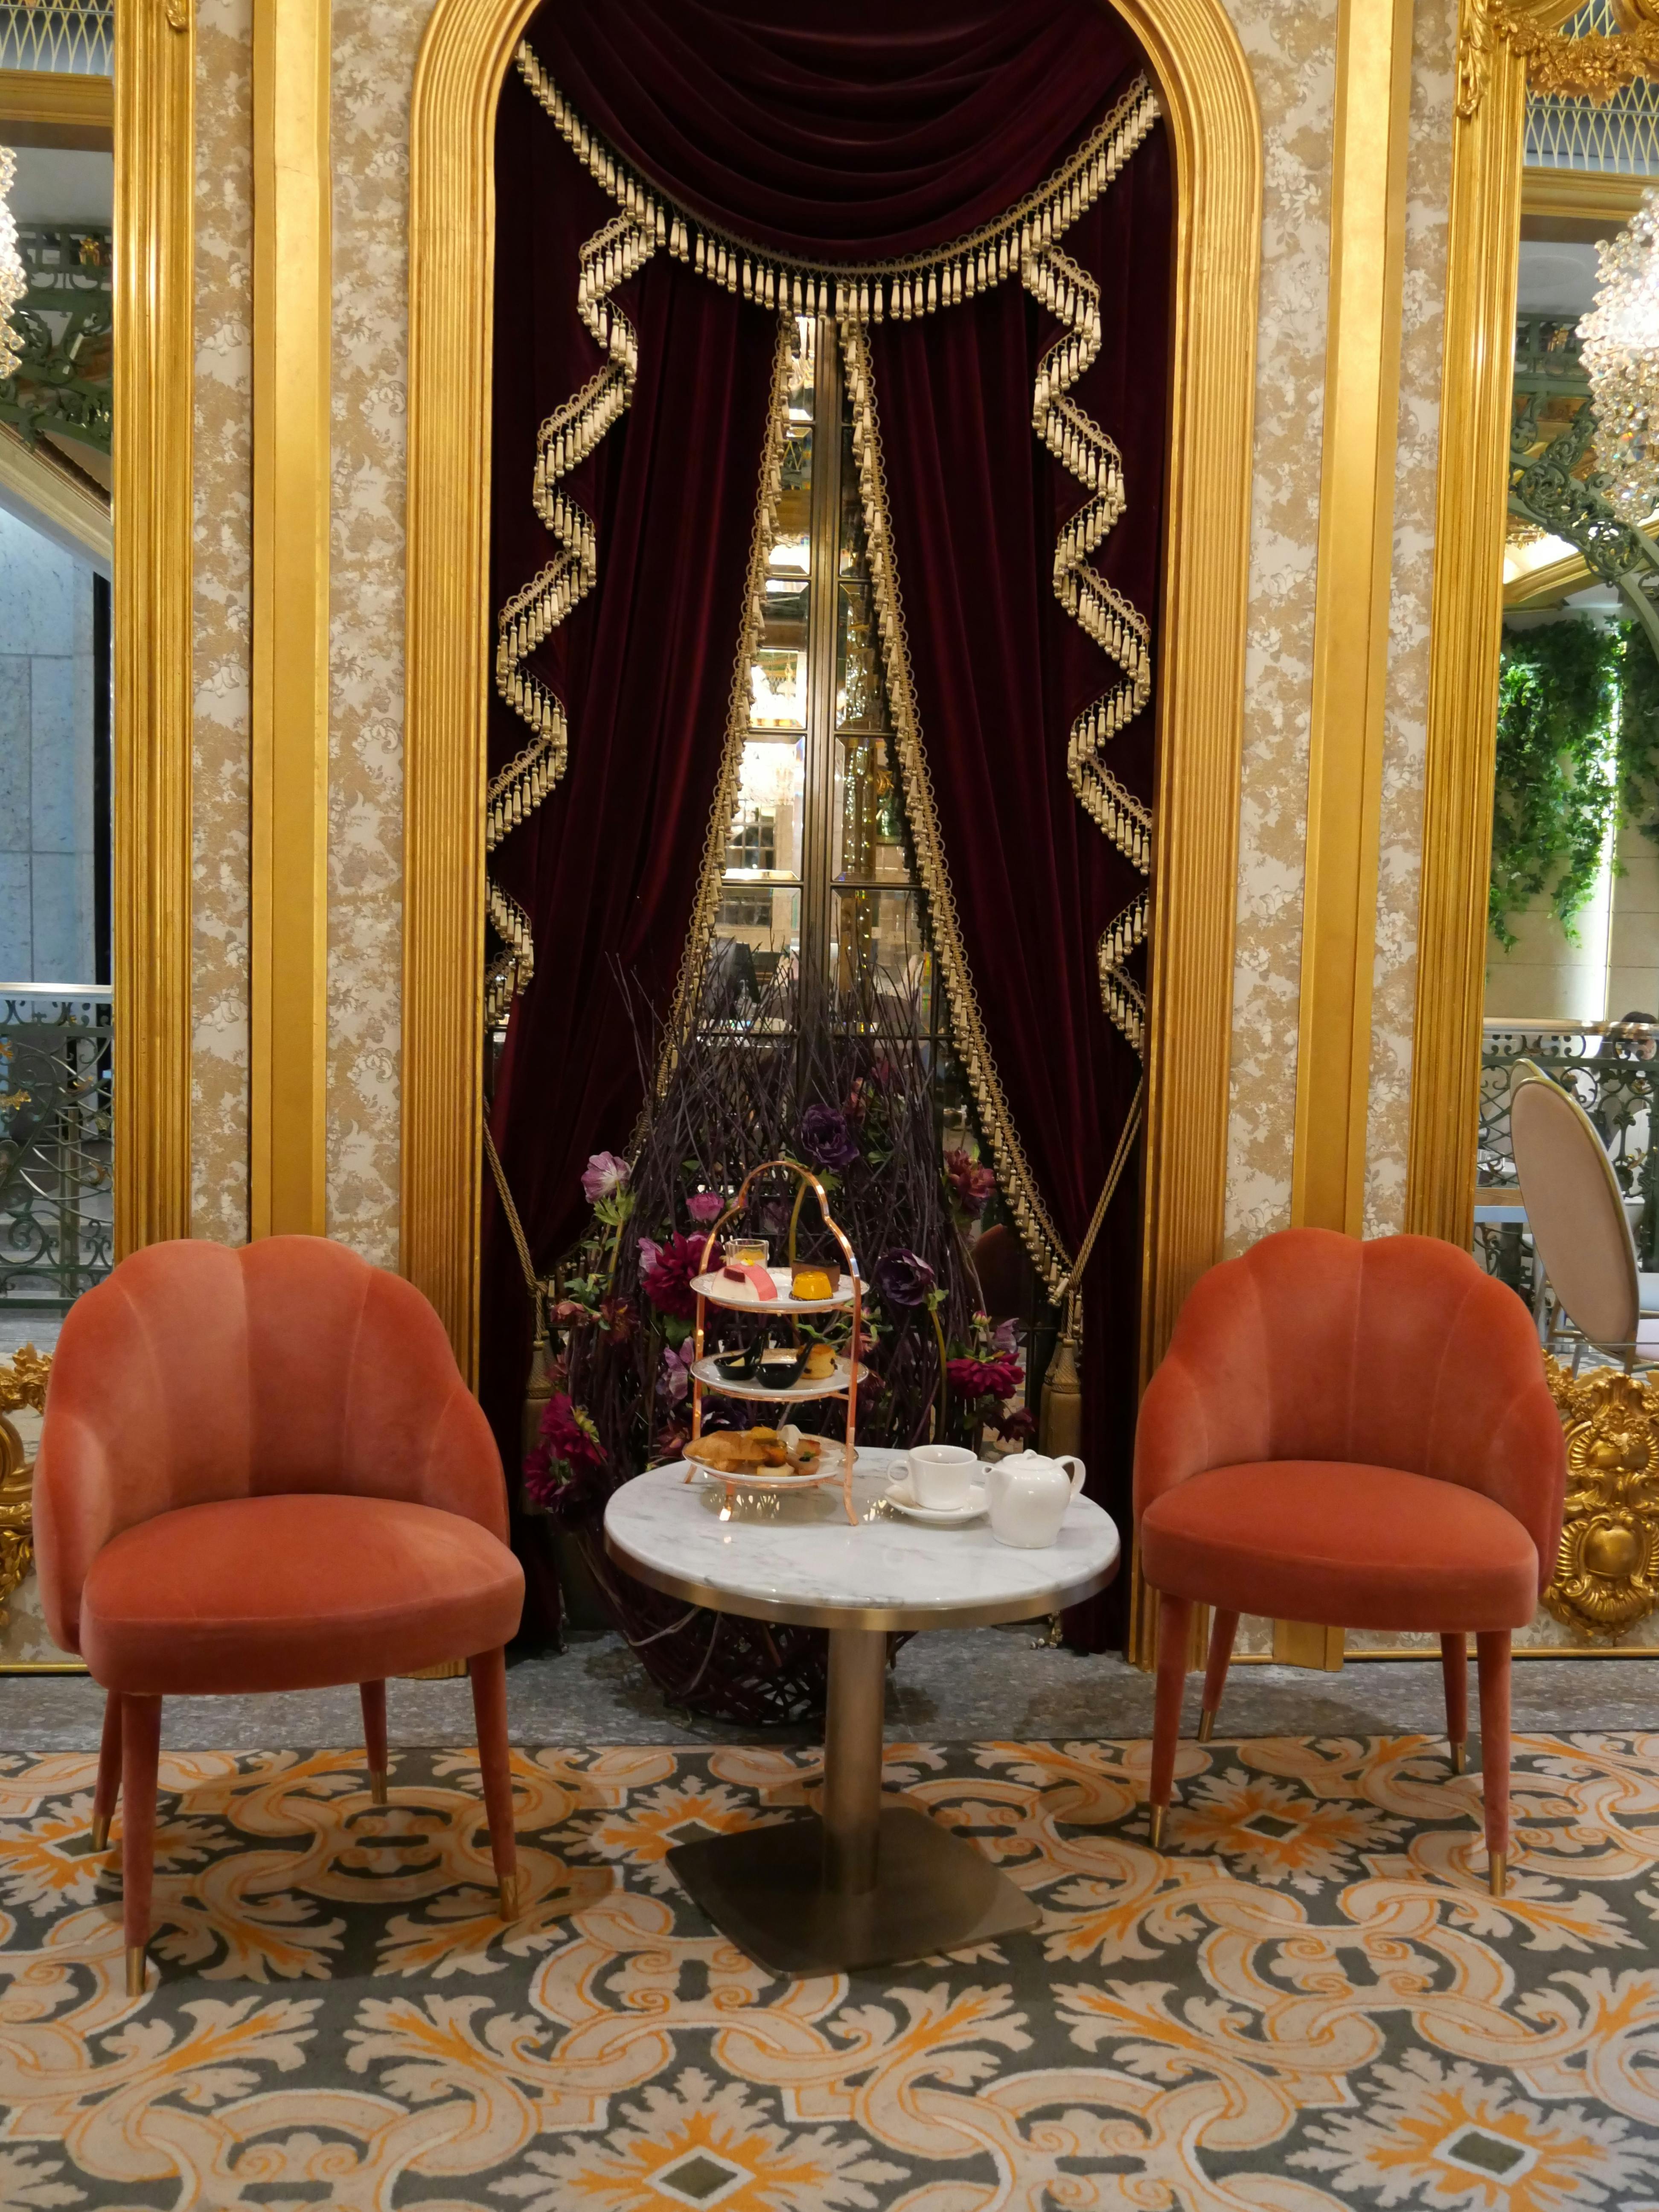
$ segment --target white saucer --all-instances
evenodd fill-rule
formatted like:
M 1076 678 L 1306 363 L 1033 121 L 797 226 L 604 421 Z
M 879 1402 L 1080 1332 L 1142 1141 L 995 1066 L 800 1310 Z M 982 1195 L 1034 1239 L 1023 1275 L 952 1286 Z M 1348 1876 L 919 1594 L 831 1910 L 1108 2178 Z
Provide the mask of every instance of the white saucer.
M 946 1508 L 928 1508 L 918 1503 L 909 1482 L 902 1480 L 890 1484 L 883 1501 L 904 1517 L 918 1523 L 943 1527 L 963 1526 L 982 1517 L 988 1509 L 988 1486 L 982 1483 L 971 1486 L 966 1501 L 959 1506 Z

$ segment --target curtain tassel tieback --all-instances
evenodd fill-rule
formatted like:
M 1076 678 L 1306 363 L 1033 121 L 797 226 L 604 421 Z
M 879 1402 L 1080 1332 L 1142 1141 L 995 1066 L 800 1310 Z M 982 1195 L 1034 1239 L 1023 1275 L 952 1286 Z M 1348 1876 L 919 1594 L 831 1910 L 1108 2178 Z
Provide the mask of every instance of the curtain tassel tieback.
M 1055 1294 L 1064 1310 L 1061 1333 L 1043 1380 L 1039 1421 L 1039 1443 L 1048 1455 L 1079 1454 L 1082 1437 L 1082 1401 L 1079 1358 L 1082 1332 L 1081 1283 L 1095 1244 L 1128 1163 L 1141 1121 L 1145 1078 L 1139 1079 L 1091 1222 L 1068 1274 Z

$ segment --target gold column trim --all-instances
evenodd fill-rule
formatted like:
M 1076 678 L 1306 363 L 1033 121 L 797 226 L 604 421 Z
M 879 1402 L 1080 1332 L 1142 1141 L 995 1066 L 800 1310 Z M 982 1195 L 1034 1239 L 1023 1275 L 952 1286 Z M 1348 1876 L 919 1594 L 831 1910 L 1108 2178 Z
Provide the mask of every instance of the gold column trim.
M 1158 824 L 1151 997 L 1143 1348 L 1149 1372 L 1194 1279 L 1219 1255 L 1223 1223 L 1261 190 L 1261 131 L 1249 66 L 1220 0 L 1125 0 L 1115 9 L 1146 47 L 1172 139 L 1177 182 L 1169 497 L 1159 691 Z M 410 120 L 410 285 L 402 1196 L 403 1267 L 442 1314 L 465 1371 L 477 1372 L 485 708 L 489 678 L 488 567 L 493 120 L 501 81 L 536 0 L 437 0 L 417 63 Z M 1175 549 L 1204 545 L 1202 573 Z
M 1331 258 L 1311 710 L 1291 1221 L 1361 1234 L 1364 1217 L 1380 823 L 1392 567 L 1413 17 L 1412 0 L 1376 7 L 1364 0 L 1343 0 L 1339 14 L 1331 210 Z
M 1416 985 L 1405 1229 L 1468 1246 L 1472 1239 L 1492 800 L 1526 86 L 1525 63 L 1508 38 L 1492 36 L 1488 0 L 1464 0 L 1460 33 L 1459 100 L 1453 125 Z M 1571 0 L 1534 0 L 1528 18 L 1547 28 L 1571 12 Z
M 116 805 L 113 846 L 114 1218 L 117 1257 L 145 1243 L 189 1233 L 190 1162 L 192 626 L 191 618 L 193 380 L 194 40 L 188 16 L 175 27 L 161 0 L 116 0 L 114 123 L 113 750 Z
M 330 350 L 331 337 L 329 133 L 331 12 L 328 0 L 255 0 L 253 20 L 253 524 L 252 527 L 250 1233 L 325 1232 L 327 835 L 329 695 Z
M 1546 1356 L 1543 1368 L 1567 1438 L 1567 1484 L 1562 1532 L 1554 1572 L 1541 1601 L 1547 1611 L 1586 1642 L 1604 1643 L 1621 1636 L 1659 1610 L 1659 1388 L 1652 1371 L 1637 1376 L 1607 1368 L 1575 1376 L 1555 1358 Z
M 1585 225 L 1595 228 L 1620 228 L 1635 215 L 1653 180 L 1647 176 L 1570 171 L 1533 167 L 1523 168 L 1521 207 L 1522 220 Z
M 114 83 L 111 77 L 66 73 L 0 70 L 0 125 L 4 126 L 5 143 L 14 146 L 39 146 L 84 150 L 107 150 L 113 145 Z

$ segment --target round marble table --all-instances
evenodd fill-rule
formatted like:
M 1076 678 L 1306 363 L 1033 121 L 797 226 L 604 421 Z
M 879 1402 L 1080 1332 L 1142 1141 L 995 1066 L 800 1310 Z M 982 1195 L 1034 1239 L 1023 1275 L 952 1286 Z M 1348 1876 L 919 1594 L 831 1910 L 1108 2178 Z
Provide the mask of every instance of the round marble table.
M 611 1496 L 605 1519 L 606 1549 L 624 1570 L 657 1589 L 720 1611 L 828 1628 L 830 1644 L 822 1816 L 691 1842 L 670 1851 L 669 1865 L 715 1924 L 764 1966 L 795 1975 L 872 1966 L 961 1948 L 1035 1924 L 1037 1909 L 973 1846 L 907 1806 L 883 1808 L 880 1777 L 888 1632 L 983 1625 L 1041 1616 L 1097 1592 L 1115 1576 L 1121 1547 L 1113 1520 L 1086 1498 L 1070 1504 L 1055 1545 L 1038 1551 L 1000 1545 L 983 1520 L 957 1529 L 920 1525 L 894 1515 L 883 1503 L 892 1451 L 860 1451 L 853 1484 L 856 1524 L 848 1525 L 840 1486 L 733 1496 L 678 1463 L 639 1475 Z

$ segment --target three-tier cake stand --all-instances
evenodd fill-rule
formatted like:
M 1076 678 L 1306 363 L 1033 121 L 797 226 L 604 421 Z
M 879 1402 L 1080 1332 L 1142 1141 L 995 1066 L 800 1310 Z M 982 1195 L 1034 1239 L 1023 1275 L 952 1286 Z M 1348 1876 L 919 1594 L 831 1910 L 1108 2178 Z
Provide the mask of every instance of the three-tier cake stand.
M 781 1491 L 814 1487 L 840 1480 L 848 1522 L 858 1521 L 852 1502 L 857 1393 L 861 1374 L 863 1285 L 849 1241 L 830 1214 L 825 1187 L 811 1170 L 786 1158 L 764 1162 L 748 1173 L 732 1200 L 707 1233 L 700 1272 L 690 1285 L 696 1299 L 692 1370 L 692 1442 L 702 1438 L 705 1394 L 767 1403 L 781 1409 L 805 1402 L 841 1398 L 846 1404 L 845 1439 L 839 1474 L 831 1462 L 836 1448 L 828 1441 L 820 1453 L 821 1466 L 811 1474 L 765 1467 L 730 1472 L 691 1460 L 686 1480 L 695 1472 L 724 1486 L 729 1497 L 737 1489 Z M 738 1283 L 711 1266 L 726 1225 L 742 1216 L 751 1187 L 761 1176 L 778 1170 L 797 1177 L 797 1214 L 805 1189 L 815 1194 L 826 1227 L 841 1249 L 844 1267 L 830 1297 L 803 1300 L 792 1295 L 793 1267 L 768 1268 L 779 1290 L 775 1299 L 763 1299 L 750 1282 Z M 761 1318 L 850 1312 L 851 1333 L 844 1356 L 839 1353 L 831 1376 L 781 1388 L 754 1379 L 734 1380 L 720 1376 L 714 1358 L 705 1354 L 705 1316 L 709 1305 Z

